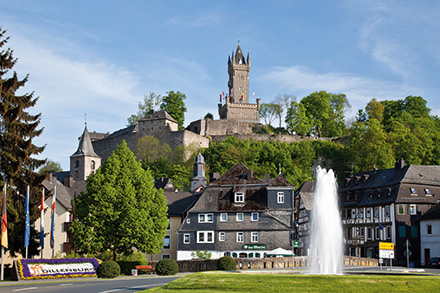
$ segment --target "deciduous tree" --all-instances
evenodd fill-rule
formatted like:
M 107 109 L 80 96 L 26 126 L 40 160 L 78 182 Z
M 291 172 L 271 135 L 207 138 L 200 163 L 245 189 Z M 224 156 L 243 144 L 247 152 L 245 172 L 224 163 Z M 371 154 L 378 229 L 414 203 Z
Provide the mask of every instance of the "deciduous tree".
M 163 110 L 167 111 L 169 115 L 175 119 L 177 121 L 179 130 L 182 130 L 184 125 L 184 120 L 185 120 L 184 116 L 187 109 L 185 105 L 184 101 L 186 98 L 185 94 L 182 93 L 178 91 L 177 92 L 171 91 L 166 94 L 168 95 L 163 97 L 162 104 L 160 105 L 160 109 Z
M 115 260 L 117 254 L 129 255 L 135 250 L 151 254 L 158 253 L 163 246 L 163 240 L 168 225 L 166 200 L 162 192 L 155 189 L 153 179 L 149 171 L 142 168 L 140 162 L 136 161 L 134 154 L 129 149 L 125 140 L 99 169 L 87 178 L 87 190 L 75 199 L 75 208 L 76 218 L 71 227 L 75 248 L 84 253 L 97 253 L 109 250 L 113 251 L 113 259 Z

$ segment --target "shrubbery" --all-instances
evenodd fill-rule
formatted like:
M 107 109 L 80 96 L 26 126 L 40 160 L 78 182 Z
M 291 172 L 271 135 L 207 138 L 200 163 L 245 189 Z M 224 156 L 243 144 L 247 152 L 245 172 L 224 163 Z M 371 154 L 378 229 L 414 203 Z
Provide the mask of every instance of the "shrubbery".
M 96 270 L 98 278 L 114 278 L 120 275 L 120 267 L 116 262 L 109 260 L 105 261 L 103 261 Z
M 178 273 L 178 265 L 175 260 L 169 259 L 163 259 L 158 262 L 155 268 L 156 274 L 159 275 L 173 275 L 177 273 Z
M 217 263 L 217 270 L 221 270 L 232 271 L 236 270 L 236 262 L 232 257 L 228 256 L 224 256 L 220 258 Z

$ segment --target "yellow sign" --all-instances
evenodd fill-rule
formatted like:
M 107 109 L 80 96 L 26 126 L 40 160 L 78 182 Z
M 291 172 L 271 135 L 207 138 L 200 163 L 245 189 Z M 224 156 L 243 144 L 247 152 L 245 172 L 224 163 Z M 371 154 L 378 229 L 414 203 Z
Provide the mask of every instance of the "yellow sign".
M 382 250 L 394 250 L 394 243 L 383 242 L 379 242 L 379 249 Z

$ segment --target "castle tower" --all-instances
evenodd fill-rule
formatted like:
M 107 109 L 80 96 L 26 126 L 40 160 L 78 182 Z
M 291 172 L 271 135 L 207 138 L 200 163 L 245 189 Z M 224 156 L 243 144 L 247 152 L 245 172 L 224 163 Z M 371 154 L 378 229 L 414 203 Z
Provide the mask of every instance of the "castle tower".
M 228 56 L 228 66 L 229 82 L 228 80 L 229 95 L 233 101 L 230 102 L 241 103 L 249 103 L 249 83 L 250 61 L 249 52 L 246 59 L 244 57 L 241 49 L 240 44 L 238 44 L 235 54 L 235 57 L 232 52 L 232 56 Z
M 93 172 L 100 167 L 101 163 L 101 158 L 95 153 L 87 127 L 86 123 L 84 131 L 80 139 L 77 151 L 70 157 L 70 175 L 73 177 L 74 181 L 80 182 L 81 181 L 85 182 L 88 176 Z
M 204 158 L 201 154 L 200 151 L 199 153 L 196 157 L 194 165 L 194 169 L 193 178 L 191 183 L 191 187 L 190 192 L 194 192 L 197 191 L 200 187 L 203 188 L 207 186 L 207 181 L 205 175 L 205 165 Z
M 232 120 L 253 123 L 258 123 L 259 119 L 260 99 L 257 99 L 255 104 L 250 103 L 249 98 L 249 83 L 250 61 L 249 53 L 247 54 L 247 58 L 245 58 L 241 49 L 240 44 L 238 44 L 235 54 L 232 51 L 232 56 L 228 56 L 228 68 L 229 82 L 228 80 L 229 95 L 225 100 L 221 99 L 218 107 L 220 119 Z

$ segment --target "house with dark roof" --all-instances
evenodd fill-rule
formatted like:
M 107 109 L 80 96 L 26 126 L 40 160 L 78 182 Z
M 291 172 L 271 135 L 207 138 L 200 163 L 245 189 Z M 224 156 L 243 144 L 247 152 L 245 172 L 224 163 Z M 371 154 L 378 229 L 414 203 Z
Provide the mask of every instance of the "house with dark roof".
M 294 188 L 281 174 L 272 180 L 267 175 L 265 180 L 257 179 L 250 170 L 243 163 L 238 163 L 228 171 L 201 191 L 198 200 L 188 212 L 178 232 L 178 243 L 177 260 L 192 259 L 191 254 L 197 250 L 210 252 L 213 258 L 219 258 L 226 255 L 245 258 L 264 257 L 265 253 L 277 248 L 292 249 L 292 228 L 294 207 L 293 198 Z
M 344 185 L 339 187 L 339 193 L 345 244 L 345 254 L 354 256 L 378 258 L 379 254 L 379 242 L 394 242 L 394 263 L 398 265 L 407 265 L 407 243 L 410 256 L 409 261 L 416 265 L 421 265 L 421 254 L 419 220 L 440 198 L 440 166 L 421 166 L 413 165 L 405 166 L 405 161 L 399 160 L 393 169 L 375 170 L 354 175 L 346 179 Z
M 295 192 L 295 201 L 296 211 L 295 218 L 296 226 L 294 227 L 295 235 L 296 240 L 299 242 L 299 247 L 295 250 L 295 254 L 299 256 L 307 256 L 309 251 L 310 245 L 310 231 L 311 221 L 310 223 L 315 187 L 315 182 L 311 181 L 307 181 L 302 184 Z
M 421 265 L 426 266 L 430 264 L 430 257 L 440 257 L 440 201 L 439 201 L 429 209 L 424 215 L 420 217 L 420 245 Z

